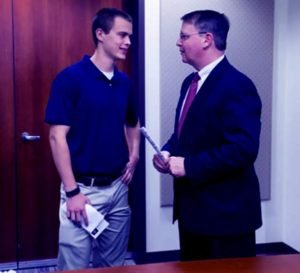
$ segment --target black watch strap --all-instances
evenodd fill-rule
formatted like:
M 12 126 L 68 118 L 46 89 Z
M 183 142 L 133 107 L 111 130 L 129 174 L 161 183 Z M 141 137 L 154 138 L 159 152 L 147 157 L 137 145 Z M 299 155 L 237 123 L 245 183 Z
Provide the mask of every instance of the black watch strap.
M 66 192 L 66 196 L 69 198 L 73 197 L 80 193 L 80 189 L 78 185 L 75 189 L 70 191 Z

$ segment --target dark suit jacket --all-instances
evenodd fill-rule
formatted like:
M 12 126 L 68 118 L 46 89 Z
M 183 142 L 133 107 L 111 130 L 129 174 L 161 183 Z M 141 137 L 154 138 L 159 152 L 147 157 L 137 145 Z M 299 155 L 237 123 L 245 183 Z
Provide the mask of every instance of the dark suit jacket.
M 189 75 L 183 82 L 180 96 L 176 111 L 175 126 L 173 134 L 163 148 L 171 153 L 171 155 L 185 157 L 184 165 L 186 172 L 186 177 L 174 179 L 174 220 L 179 219 L 181 225 L 186 229 L 200 234 L 223 235 L 237 234 L 252 231 L 262 225 L 259 186 L 254 167 L 254 162 L 258 154 L 260 130 L 261 102 L 255 86 L 250 79 L 230 65 L 225 57 L 212 71 L 198 92 L 189 110 L 179 138 L 176 133 L 179 115 L 183 100 L 191 82 L 193 74 Z

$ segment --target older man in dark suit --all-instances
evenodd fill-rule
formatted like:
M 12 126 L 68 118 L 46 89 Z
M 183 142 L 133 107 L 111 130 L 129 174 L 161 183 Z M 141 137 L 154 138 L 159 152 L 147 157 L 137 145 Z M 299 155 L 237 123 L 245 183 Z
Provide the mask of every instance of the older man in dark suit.
M 237 257 L 255 256 L 255 230 L 262 225 L 259 186 L 258 179 L 253 165 L 258 153 L 260 130 L 261 102 L 255 86 L 250 79 L 232 66 L 225 57 L 226 41 L 229 28 L 229 21 L 225 15 L 211 10 L 192 11 L 183 16 L 180 36 L 177 42 L 184 63 L 188 63 L 195 68 L 196 72 L 186 77 L 182 84 L 180 96 L 176 111 L 174 132 L 162 149 L 165 160 L 163 161 L 158 155 L 154 155 L 153 162 L 156 169 L 163 173 L 170 173 L 174 178 L 174 220 L 178 219 L 179 227 L 181 260 L 186 260 Z

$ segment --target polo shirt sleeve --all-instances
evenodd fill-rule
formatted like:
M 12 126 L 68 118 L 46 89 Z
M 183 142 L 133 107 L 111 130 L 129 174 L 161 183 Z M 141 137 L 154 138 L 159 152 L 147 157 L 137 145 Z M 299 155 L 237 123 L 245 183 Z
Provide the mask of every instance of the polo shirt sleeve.
M 129 89 L 129 93 L 128 106 L 126 116 L 126 125 L 130 127 L 135 127 L 138 121 L 138 115 L 136 99 L 134 95 L 133 89 L 131 85 L 130 91 Z
M 66 125 L 71 126 L 74 114 L 75 114 L 76 98 L 76 83 L 73 76 L 72 78 L 66 70 L 57 75 L 57 76 L 53 82 L 50 95 L 46 109 L 45 120 L 46 123 L 54 125 Z

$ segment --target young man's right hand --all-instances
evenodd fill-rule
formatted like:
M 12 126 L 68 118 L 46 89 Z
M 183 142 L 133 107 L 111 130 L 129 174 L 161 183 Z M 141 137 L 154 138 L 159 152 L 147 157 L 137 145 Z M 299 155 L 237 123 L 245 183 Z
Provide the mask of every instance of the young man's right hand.
M 90 200 L 85 195 L 80 192 L 80 193 L 72 197 L 68 198 L 67 199 L 66 203 L 67 209 L 67 217 L 73 222 L 78 223 L 82 223 L 82 220 L 86 226 L 87 224 L 88 226 L 88 219 L 85 207 L 86 204 L 90 204 Z

